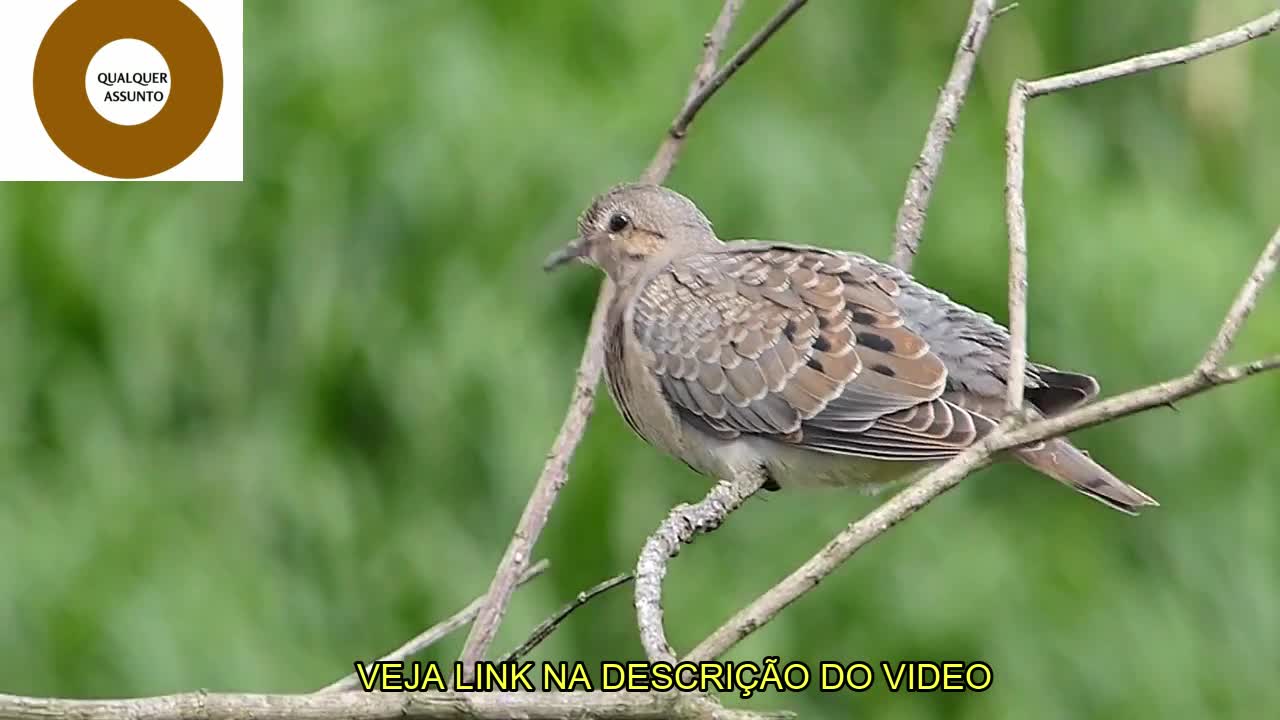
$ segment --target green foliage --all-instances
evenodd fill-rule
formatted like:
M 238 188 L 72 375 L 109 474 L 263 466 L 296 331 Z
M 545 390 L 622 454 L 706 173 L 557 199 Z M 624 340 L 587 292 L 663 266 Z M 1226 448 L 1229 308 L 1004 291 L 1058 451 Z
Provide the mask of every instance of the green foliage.
M 246 183 L 9 185 L 0 194 L 0 690 L 36 694 L 121 696 L 187 690 L 300 691 L 320 686 L 459 607 L 486 587 L 565 408 L 598 277 L 585 269 L 547 277 L 537 268 L 593 194 L 642 170 L 682 95 L 717 2 L 294 2 L 246 2 Z M 755 696 L 751 706 L 792 708 L 814 718 L 857 715 L 902 718 L 1247 717 L 1280 706 L 1274 668 L 1280 666 L 1279 378 L 1273 375 L 1078 435 L 1095 456 L 1165 504 L 1134 521 L 1014 467 L 983 472 L 886 537 L 732 653 L 734 659 L 984 659 L 996 669 L 993 688 L 982 695 L 862 693 Z M 1031 258 L 1030 340 L 1034 358 L 1098 374 L 1109 392 L 1184 372 L 1195 362 L 1279 216 L 1280 146 L 1273 142 L 1280 105 L 1280 40 L 1268 39 L 1201 63 L 1033 102 L 1027 178 Z M 704 110 L 671 184 L 699 201 L 725 237 L 752 236 L 887 253 L 899 198 L 965 17 L 967 2 L 814 2 Z M 1003 121 L 1011 81 L 1092 65 L 1228 28 L 1268 9 L 1265 1 L 1032 2 L 997 20 L 940 181 L 918 270 L 926 281 L 998 317 L 1004 317 Z M 602 400 L 537 554 L 554 560 L 550 574 L 519 592 L 496 648 L 503 652 L 578 590 L 631 566 L 642 540 L 674 503 L 702 497 L 706 481 L 637 441 Z M 666 606 L 673 643 L 686 649 L 874 503 L 855 493 L 795 492 L 755 501 L 673 563 Z M 626 590 L 582 609 L 534 657 L 590 661 L 641 657 Z M 1237 358 L 1280 349 L 1280 294 L 1271 289 L 1244 335 Z M 771 12 L 773 3 L 750 2 L 737 28 L 740 41 Z M 451 662 L 461 634 L 426 655 Z

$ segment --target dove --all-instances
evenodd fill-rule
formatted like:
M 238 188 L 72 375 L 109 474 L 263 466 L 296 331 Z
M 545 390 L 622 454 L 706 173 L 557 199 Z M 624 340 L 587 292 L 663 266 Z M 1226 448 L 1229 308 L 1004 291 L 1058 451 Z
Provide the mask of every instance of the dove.
M 1010 355 L 1009 331 L 987 315 L 956 302 L 897 268 L 856 252 L 757 240 L 721 241 L 704 213 L 687 197 L 660 185 L 623 184 L 598 195 L 578 220 L 578 236 L 546 259 L 547 271 L 577 260 L 604 271 L 617 288 L 607 309 L 604 346 L 607 387 L 623 419 L 640 438 L 704 475 L 726 481 L 748 472 L 763 473 L 765 489 L 811 486 L 857 487 L 871 492 L 918 478 L 992 432 L 1003 415 Z M 1063 437 L 1009 450 L 1000 459 L 1018 461 L 1107 506 L 1131 515 L 1157 501 L 1122 481 Z M 1025 395 L 1031 414 L 1050 417 L 1094 399 L 1100 387 L 1092 376 L 1029 362 L 1024 375 Z

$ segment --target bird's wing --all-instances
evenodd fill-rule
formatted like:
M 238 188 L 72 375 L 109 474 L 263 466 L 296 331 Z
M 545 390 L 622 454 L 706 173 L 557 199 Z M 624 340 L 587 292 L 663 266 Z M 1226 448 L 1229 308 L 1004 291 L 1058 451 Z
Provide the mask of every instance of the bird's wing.
M 759 243 L 737 243 L 674 261 L 651 276 L 638 290 L 630 307 L 634 339 L 654 356 L 653 370 L 667 399 L 685 419 L 721 437 L 760 435 L 823 452 L 893 460 L 937 460 L 952 457 L 991 428 L 993 421 L 943 398 L 948 370 L 922 337 L 906 328 L 897 302 L 898 283 L 849 256 L 818 249 Z

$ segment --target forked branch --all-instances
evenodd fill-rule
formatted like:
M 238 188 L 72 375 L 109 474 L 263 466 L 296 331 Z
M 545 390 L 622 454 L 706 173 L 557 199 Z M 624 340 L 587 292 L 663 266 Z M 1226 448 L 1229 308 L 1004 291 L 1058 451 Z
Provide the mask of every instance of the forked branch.
M 1012 346 L 1006 409 L 1011 412 L 1020 410 L 1023 403 L 1026 354 L 1027 223 L 1023 193 L 1027 104 L 1033 98 L 1196 60 L 1268 35 L 1280 27 L 1280 9 L 1226 32 L 1176 48 L 1155 52 L 1092 68 L 1033 81 L 1015 80 L 1010 96 L 1006 137 L 1006 220 L 1009 230 L 1009 316 Z M 1207 365 L 1219 362 L 1243 319 L 1243 314 L 1235 322 L 1224 325 L 1223 331 L 1206 353 L 1203 363 Z M 1261 282 L 1252 276 L 1240 293 L 1246 294 L 1249 284 Z
M 520 645 L 501 658 L 500 663 L 519 662 L 554 632 L 568 616 L 592 600 L 634 579 L 633 574 L 627 573 L 610 578 L 582 592 L 553 615 L 535 627 L 528 638 Z

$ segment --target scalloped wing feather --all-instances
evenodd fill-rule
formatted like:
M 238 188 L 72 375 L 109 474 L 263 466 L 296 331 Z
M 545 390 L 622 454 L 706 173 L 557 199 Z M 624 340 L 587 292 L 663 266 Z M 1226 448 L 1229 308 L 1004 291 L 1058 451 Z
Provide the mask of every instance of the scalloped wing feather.
M 891 460 L 942 460 L 954 455 L 991 429 L 994 422 L 943 397 L 948 378 L 947 367 L 922 336 L 907 328 L 896 300 L 899 284 L 853 256 L 818 249 L 761 243 L 737 243 L 674 261 L 651 277 L 633 298 L 634 338 L 656 358 L 652 369 L 664 394 L 682 417 L 722 437 L 756 434 L 821 452 Z

